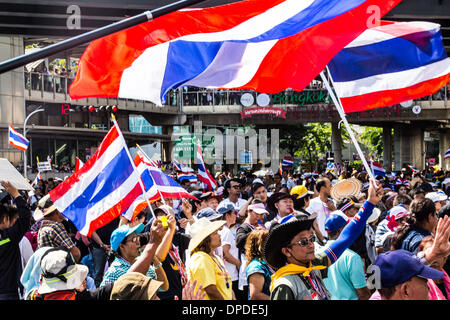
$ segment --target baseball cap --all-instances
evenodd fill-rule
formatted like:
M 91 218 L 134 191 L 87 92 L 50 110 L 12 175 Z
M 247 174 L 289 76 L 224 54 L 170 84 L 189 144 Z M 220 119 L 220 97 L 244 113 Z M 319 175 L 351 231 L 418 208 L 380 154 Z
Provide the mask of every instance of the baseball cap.
M 333 232 L 341 228 L 347 224 L 348 220 L 348 219 L 342 211 L 338 210 L 337 210 L 335 211 L 334 211 L 326 218 L 325 223 L 325 230 L 328 232 Z
M 443 272 L 434 269 L 426 266 L 420 262 L 418 258 L 411 252 L 401 249 L 398 250 L 390 251 L 379 255 L 375 263 L 380 269 L 381 283 L 382 287 L 392 287 L 410 280 L 412 277 L 417 276 L 428 279 L 438 280 L 443 278 Z
M 399 205 L 395 206 L 389 210 L 389 216 L 393 217 L 397 220 L 409 214 L 408 210 L 404 207 L 402 205 Z
M 117 251 L 121 242 L 129 235 L 135 232 L 137 234 L 141 233 L 144 229 L 144 224 L 140 224 L 132 228 L 127 225 L 122 225 L 115 229 L 111 235 L 110 243 L 111 245 L 112 250 Z
M 311 195 L 315 193 L 311 191 L 308 191 L 306 187 L 302 185 L 298 185 L 294 187 L 293 187 L 290 192 L 291 196 L 294 196 L 293 199 L 299 199 L 305 197 L 307 194 Z
M 217 208 L 217 212 L 222 215 L 226 214 L 228 212 L 232 211 L 236 211 L 236 210 L 235 206 L 230 203 L 227 204 L 222 206 L 221 206 Z
M 202 218 L 206 218 L 211 221 L 212 220 L 223 217 L 221 216 L 223 215 L 215 211 L 211 208 L 208 207 L 201 210 L 197 213 L 197 217 L 198 219 Z
M 448 197 L 444 192 L 440 191 L 436 192 L 431 192 L 426 194 L 425 197 L 433 201 L 434 202 L 444 201 L 448 199 Z
M 173 208 L 167 205 L 164 205 L 160 206 L 155 209 L 154 210 L 155 215 L 158 210 L 162 211 L 165 215 L 174 214 L 174 212 Z

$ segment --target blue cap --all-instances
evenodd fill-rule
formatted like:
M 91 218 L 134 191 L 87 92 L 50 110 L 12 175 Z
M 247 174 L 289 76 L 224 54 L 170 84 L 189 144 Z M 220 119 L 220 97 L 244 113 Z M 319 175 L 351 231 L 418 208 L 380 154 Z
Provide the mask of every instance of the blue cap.
M 325 228 L 327 232 L 333 232 L 337 230 L 346 225 L 347 221 L 345 218 L 338 214 L 332 213 L 326 218 L 325 223 Z
M 132 228 L 131 228 L 127 225 L 122 225 L 116 229 L 115 229 L 111 235 L 110 242 L 112 250 L 117 251 L 121 242 L 128 236 L 134 232 L 137 234 L 141 233 L 144 229 L 144 223 L 143 225 L 142 223 Z
M 443 278 L 444 273 L 426 266 L 420 262 L 418 258 L 415 257 L 413 253 L 402 249 L 390 251 L 379 255 L 375 263 L 380 269 L 381 283 L 382 287 L 393 287 L 399 284 L 401 284 L 411 279 L 412 277 L 417 276 L 428 279 L 438 280 Z
M 203 209 L 198 212 L 197 217 L 199 219 L 204 217 L 208 219 L 208 220 L 212 220 L 223 217 L 222 216 L 222 214 L 216 212 L 211 208 L 208 207 Z
M 228 212 L 232 211 L 236 211 L 236 210 L 235 206 L 230 203 L 227 204 L 222 206 L 221 206 L 217 208 L 217 212 L 222 215 L 223 215 Z

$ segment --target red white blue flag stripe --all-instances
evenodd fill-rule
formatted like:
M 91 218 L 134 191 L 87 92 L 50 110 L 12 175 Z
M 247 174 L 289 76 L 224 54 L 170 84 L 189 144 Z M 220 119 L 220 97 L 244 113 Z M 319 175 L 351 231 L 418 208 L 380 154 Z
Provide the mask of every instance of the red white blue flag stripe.
M 42 177 L 40 172 L 39 171 L 35 178 L 32 184 L 32 186 L 37 185 L 40 180 L 42 180 Z
M 23 151 L 27 150 L 29 144 L 29 140 L 28 140 L 21 134 L 16 131 L 12 126 L 13 125 L 9 125 L 9 135 L 8 140 L 9 144 L 13 145 L 14 147 Z
M 82 56 L 76 77 L 69 90 L 72 99 L 91 97 L 116 97 L 149 100 L 160 106 L 165 102 L 167 91 L 182 86 L 252 89 L 259 92 L 277 93 L 287 88 L 303 90 L 338 52 L 368 28 L 367 23 L 373 14 L 369 7 L 376 6 L 382 17 L 402 0 L 245 0 L 240 2 L 204 9 L 181 10 L 92 42 Z
M 189 172 L 178 172 L 177 174 L 177 178 L 180 182 L 184 180 L 188 180 L 191 183 L 196 183 L 197 181 L 197 176 L 195 173 Z
M 84 162 L 82 162 L 77 156 L 76 158 L 76 162 L 74 172 L 80 171 L 79 170 L 82 166 L 83 168 Z
M 371 165 L 373 174 L 375 177 L 378 176 L 385 177 L 386 175 L 386 171 L 382 166 L 382 165 L 376 162 L 372 161 L 371 160 Z
M 446 159 L 450 158 L 450 148 L 448 148 L 445 154 L 444 159 Z
M 198 145 L 197 149 L 198 179 L 205 184 L 206 184 L 206 189 L 209 190 L 213 191 L 217 186 L 215 179 L 211 176 L 206 167 L 203 159 L 201 147 L 202 146 Z
M 143 193 L 139 174 L 135 169 L 123 136 L 116 122 L 114 122 L 114 126 L 109 131 L 97 150 L 89 159 L 80 170 L 69 177 L 50 192 L 50 196 L 56 207 L 65 217 L 72 221 L 82 235 L 90 236 L 92 232 L 108 223 L 125 212 L 138 196 Z
M 429 95 L 436 92 L 450 81 L 450 60 L 447 56 L 442 40 L 442 35 L 438 24 L 426 22 L 384 22 L 381 26 L 368 29 L 348 45 L 332 59 L 328 66 L 334 83 L 334 87 L 340 99 L 345 112 L 353 112 L 388 106 Z

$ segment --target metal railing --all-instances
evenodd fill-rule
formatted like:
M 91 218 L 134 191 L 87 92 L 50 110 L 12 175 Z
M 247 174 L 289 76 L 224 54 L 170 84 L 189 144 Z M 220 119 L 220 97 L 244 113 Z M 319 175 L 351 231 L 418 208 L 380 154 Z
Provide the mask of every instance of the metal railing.
M 214 89 L 181 88 L 183 89 L 170 90 L 167 95 L 165 106 L 209 106 L 232 105 L 241 105 L 241 98 L 243 94 L 248 93 L 252 95 L 254 99 L 254 104 L 256 106 L 258 93 L 254 91 L 248 90 Z M 75 78 L 71 76 L 52 74 L 47 74 L 36 72 L 25 72 L 25 89 L 41 91 L 41 95 L 44 92 L 60 93 L 68 95 L 68 88 Z M 318 85 L 311 85 L 300 92 L 288 89 L 277 94 L 268 94 L 270 101 L 269 105 L 285 105 L 300 104 L 295 98 L 296 95 L 308 92 L 314 92 L 326 91 Z M 444 101 L 445 108 L 447 108 L 447 102 L 450 98 L 450 83 L 432 95 L 417 99 L 417 101 L 429 101 L 430 105 L 435 101 Z M 140 102 L 151 102 L 142 100 L 134 100 Z M 126 99 L 116 98 L 119 100 L 132 100 Z M 326 97 L 329 94 L 325 93 Z

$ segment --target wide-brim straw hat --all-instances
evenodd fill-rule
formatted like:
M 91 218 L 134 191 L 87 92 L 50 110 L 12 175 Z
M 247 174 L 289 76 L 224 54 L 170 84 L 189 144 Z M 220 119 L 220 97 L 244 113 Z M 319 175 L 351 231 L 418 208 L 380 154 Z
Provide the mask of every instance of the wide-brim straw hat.
M 286 247 L 292 239 L 294 237 L 299 233 L 303 231 L 311 229 L 315 219 L 315 215 L 306 219 L 301 219 L 296 220 L 292 219 L 285 223 L 281 224 L 276 224 L 271 227 L 267 240 L 264 246 L 264 255 L 267 262 L 273 267 L 277 269 L 283 267 L 286 263 L 286 256 L 282 252 L 282 248 Z
M 355 178 L 350 178 L 348 179 L 342 180 L 332 187 L 331 192 L 331 196 L 334 200 L 338 201 L 343 198 L 354 196 L 354 197 L 358 196 L 361 191 L 362 185 L 361 181 Z
M 222 227 L 226 222 L 225 220 L 215 221 L 211 222 L 211 221 L 204 217 L 194 222 L 190 227 L 188 232 L 191 237 L 189 244 L 188 250 L 192 253 L 192 251 L 196 248 L 210 235 Z

